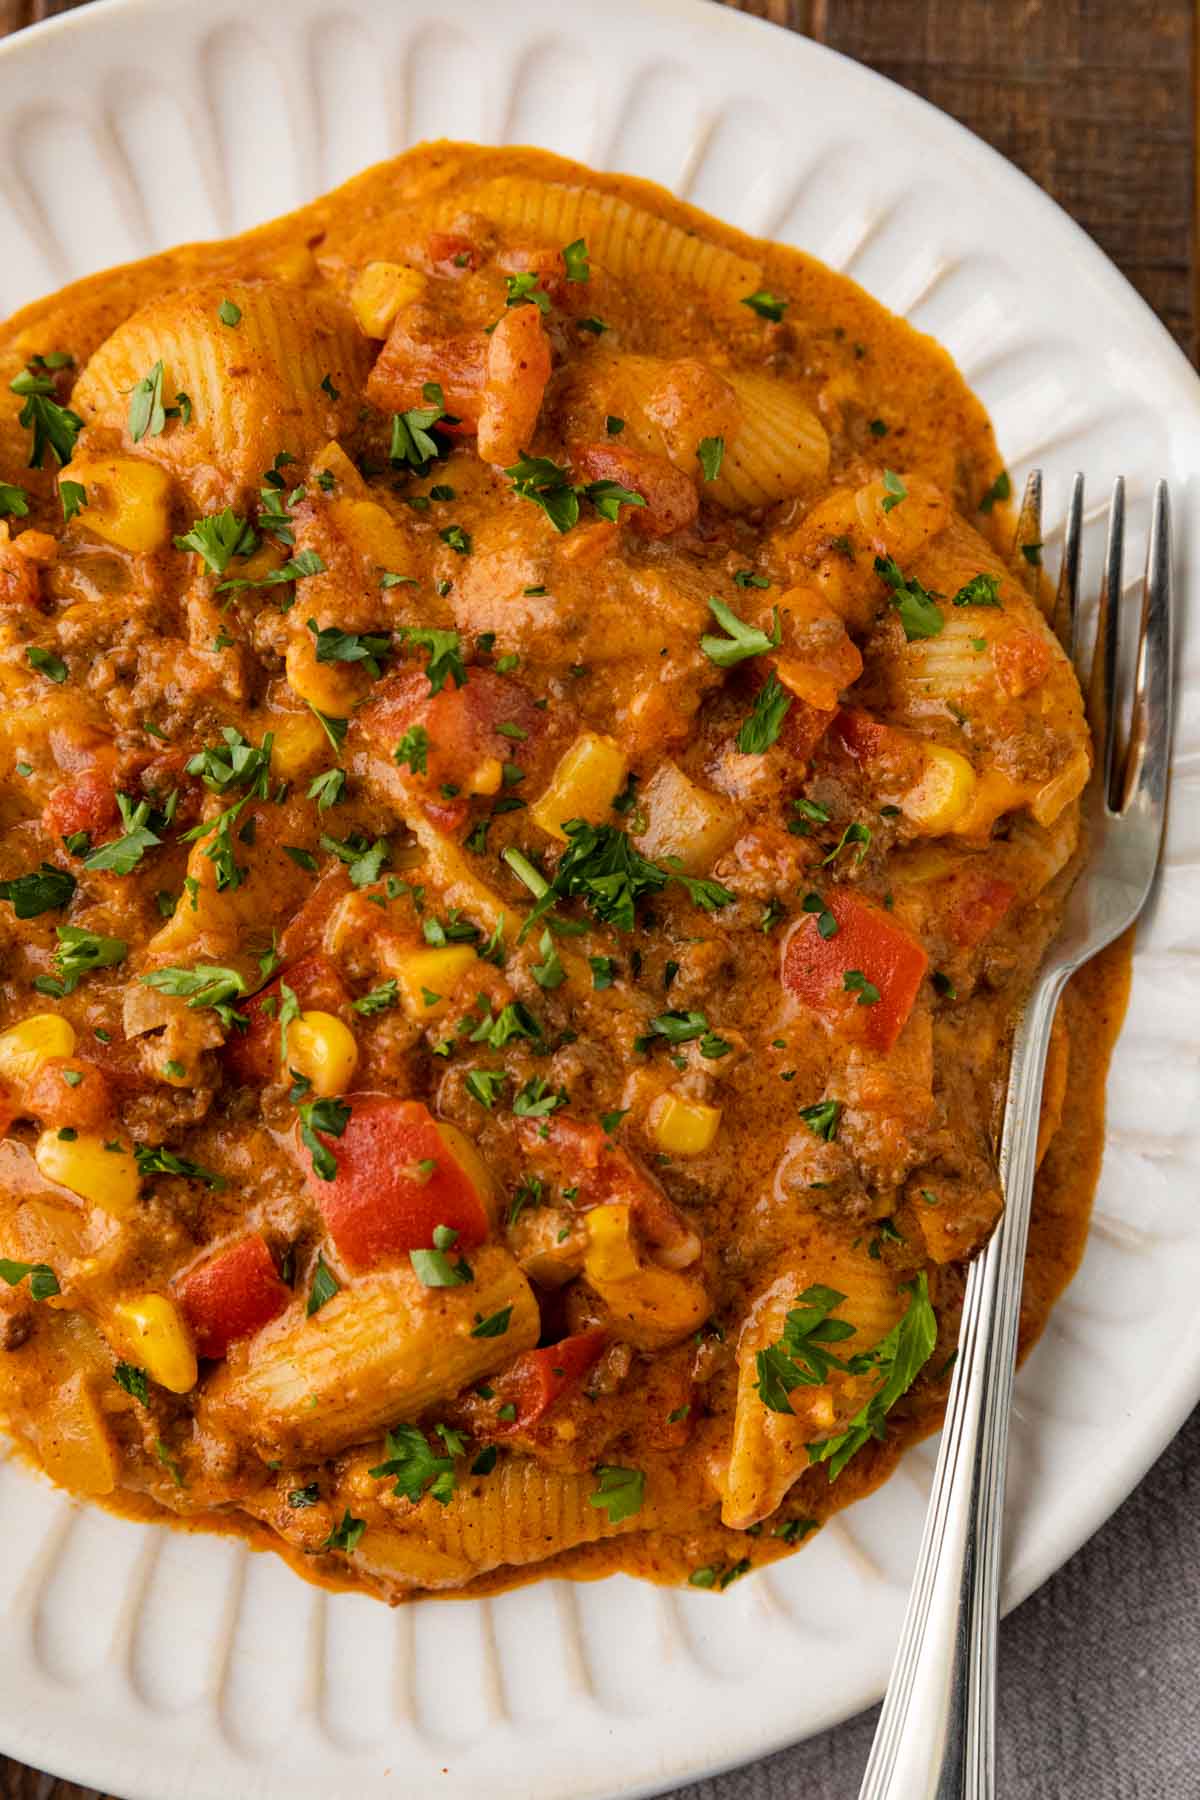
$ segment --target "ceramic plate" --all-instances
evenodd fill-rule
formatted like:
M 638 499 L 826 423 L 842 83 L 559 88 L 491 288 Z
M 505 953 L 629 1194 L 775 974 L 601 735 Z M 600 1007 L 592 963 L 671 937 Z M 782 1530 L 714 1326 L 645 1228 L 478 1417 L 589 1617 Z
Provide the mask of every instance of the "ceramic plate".
M 946 117 L 863 69 L 805 40 L 694 0 L 605 0 L 603 15 L 568 0 L 291 0 L 256 27 L 243 0 L 103 0 L 0 47 L 0 313 L 100 267 L 185 239 L 224 235 L 295 206 L 367 165 L 429 135 L 533 144 L 657 180 L 720 217 L 816 253 L 946 345 L 989 408 L 1015 480 L 1044 465 L 1050 521 L 1061 512 L 1074 468 L 1089 475 L 1091 571 L 1099 571 L 1098 504 L 1116 472 L 1129 476 L 1133 542 L 1144 536 L 1153 479 L 1170 476 L 1183 536 L 1200 465 L 1200 385 L 1160 325 L 1091 242 L 1024 178 Z M 801 1554 L 714 1597 L 656 1590 L 623 1577 L 582 1585 L 543 1583 L 495 1600 L 388 1609 L 369 1598 L 325 1595 L 237 1543 L 136 1526 L 75 1505 L 8 1461 L 0 1469 L 0 1746 L 17 1757 L 133 1800 L 297 1800 L 408 1795 L 574 1800 L 652 1793 L 814 1732 L 874 1700 L 886 1678 L 931 1476 L 931 1444 L 912 1453 L 883 1491 L 835 1521 Z M 1184 632 L 1176 783 L 1166 873 L 1138 949 L 1132 1004 L 1110 1079 L 1108 1145 L 1087 1258 L 1019 1380 L 1010 1483 L 1007 1605 L 1027 1595 L 1113 1511 L 1200 1397 L 1199 1221 L 1200 1063 L 1194 1052 L 1200 981 L 1200 699 L 1195 645 Z M 1200 612 L 1200 569 L 1176 538 L 1184 612 Z

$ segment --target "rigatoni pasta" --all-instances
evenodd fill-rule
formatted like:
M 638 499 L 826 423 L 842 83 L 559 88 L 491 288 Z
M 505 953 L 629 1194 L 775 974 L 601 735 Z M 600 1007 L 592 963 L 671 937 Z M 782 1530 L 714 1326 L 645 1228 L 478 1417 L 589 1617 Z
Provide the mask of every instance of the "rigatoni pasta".
M 32 1459 L 78 1494 L 249 1534 L 313 1576 L 396 1599 L 620 1567 L 720 1593 L 877 1483 L 941 1413 L 965 1267 L 1000 1212 L 994 1149 L 1009 1027 L 1079 862 L 1079 799 L 1091 758 L 1075 676 L 1039 610 L 1034 562 L 1013 578 L 1003 470 L 985 417 L 944 354 L 818 263 L 735 233 L 651 188 L 526 151 L 422 148 L 262 232 L 116 271 L 29 309 L 0 334 L 9 389 L 0 473 L 0 946 L 0 1420 Z M 1055 1133 L 1095 1133 L 1108 1038 L 1075 994 L 1056 1036 L 1043 1128 L 1048 1205 L 1035 1221 L 1036 1327 L 1079 1253 L 1090 1195 Z

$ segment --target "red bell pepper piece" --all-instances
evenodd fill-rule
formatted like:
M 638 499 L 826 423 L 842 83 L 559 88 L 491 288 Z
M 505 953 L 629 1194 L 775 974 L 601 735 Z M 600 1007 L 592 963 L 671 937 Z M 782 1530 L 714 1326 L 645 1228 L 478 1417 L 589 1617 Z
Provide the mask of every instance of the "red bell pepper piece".
M 347 1096 L 351 1114 L 341 1138 L 321 1134 L 338 1164 L 334 1180 L 325 1182 L 313 1169 L 308 1151 L 300 1144 L 308 1189 L 342 1258 L 357 1268 L 366 1269 L 409 1250 L 432 1247 L 434 1227 L 444 1225 L 459 1233 L 456 1248 L 468 1249 L 484 1241 L 489 1231 L 489 1217 L 478 1181 L 423 1103 L 370 1094 Z
M 503 1421 L 507 1431 L 519 1431 L 535 1423 L 569 1390 L 577 1385 L 597 1361 L 607 1341 L 607 1332 L 601 1328 L 592 1328 L 547 1347 L 525 1352 L 489 1383 L 503 1403 L 516 1405 L 515 1419 Z
M 810 913 L 790 931 L 783 950 L 782 979 L 790 994 L 858 1036 L 875 1049 L 886 1052 L 894 1045 L 911 1011 L 928 966 L 928 956 L 919 942 L 886 911 L 843 888 L 828 894 L 822 914 Z M 830 914 L 838 927 L 830 936 L 821 935 L 818 920 Z M 861 1004 L 865 982 L 878 991 L 879 999 L 869 1004 Z M 847 989 L 847 975 L 862 977 Z
M 261 1084 L 276 1079 L 280 1072 L 280 1033 L 279 1010 L 282 1003 L 281 988 L 285 983 L 294 993 L 303 1010 L 315 1009 L 336 1013 L 349 1002 L 349 995 L 335 965 L 321 953 L 312 953 L 284 967 L 274 979 L 250 999 L 239 1002 L 237 1008 L 249 1022 L 245 1030 L 232 1030 L 222 1052 L 226 1068 L 234 1080 L 249 1084 Z
M 937 884 L 939 897 L 944 894 L 947 905 L 945 933 L 956 945 L 972 950 L 993 931 L 1008 911 L 1016 897 L 1016 888 L 1009 882 L 989 875 L 984 869 L 975 870 L 968 867 L 954 872 Z
M 285 1310 L 292 1293 L 278 1275 L 268 1245 L 258 1233 L 237 1242 L 194 1268 L 177 1283 L 176 1289 L 182 1310 L 192 1329 L 200 1357 L 213 1359 L 224 1357 L 231 1342 L 255 1333 Z

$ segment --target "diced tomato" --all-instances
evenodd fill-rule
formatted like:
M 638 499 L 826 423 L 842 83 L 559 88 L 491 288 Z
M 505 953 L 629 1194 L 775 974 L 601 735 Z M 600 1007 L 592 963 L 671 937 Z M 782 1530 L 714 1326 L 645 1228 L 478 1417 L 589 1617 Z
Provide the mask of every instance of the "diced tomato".
M 546 1170 L 555 1187 L 575 1189 L 573 1204 L 580 1210 L 615 1201 L 630 1205 L 643 1238 L 658 1251 L 669 1251 L 694 1241 L 694 1233 L 651 1173 L 629 1152 L 598 1125 L 586 1124 L 560 1113 L 547 1121 L 523 1120 L 520 1127 L 521 1146 L 535 1168 Z
M 569 1390 L 577 1385 L 596 1363 L 607 1341 L 607 1332 L 601 1328 L 594 1328 L 561 1340 L 553 1345 L 524 1353 L 490 1382 L 503 1404 L 515 1404 L 516 1418 L 502 1422 L 507 1432 L 519 1431 L 535 1423 Z
M 106 1080 L 115 1089 L 122 1092 L 147 1091 L 156 1083 L 147 1075 L 142 1054 L 142 1046 L 146 1039 L 127 1039 L 118 1030 L 110 1030 L 104 1039 L 97 1038 L 94 1033 L 88 1037 L 87 1046 L 89 1058 L 97 1064 Z
M 475 271 L 481 266 L 482 253 L 472 240 L 460 234 L 445 232 L 432 232 L 426 242 L 426 252 L 430 263 L 437 273 L 447 276 L 459 275 Z
M 623 506 L 619 513 L 619 523 L 650 539 L 672 535 L 693 523 L 699 512 L 699 498 L 692 479 L 664 457 L 648 452 L 609 443 L 574 444 L 569 451 L 577 478 L 589 483 L 598 480 L 613 481 L 643 498 L 645 506 Z
M 462 689 L 449 684 L 433 695 L 423 669 L 410 668 L 383 682 L 357 721 L 375 748 L 391 760 L 407 732 L 419 726 L 427 738 L 415 760 L 425 762 L 424 770 L 413 770 L 410 760 L 397 769 L 403 787 L 420 801 L 432 822 L 444 830 L 456 830 L 468 816 L 470 794 L 500 792 L 504 763 L 518 763 L 529 775 L 534 771 L 546 734 L 545 717 L 522 682 L 474 667 Z M 458 795 L 444 795 L 446 787 L 459 789 Z
M 425 384 L 435 383 L 442 388 L 445 413 L 455 421 L 452 425 L 440 420 L 437 429 L 455 434 L 474 433 L 477 426 L 485 378 L 488 337 L 482 329 L 449 335 L 436 335 L 437 318 L 422 308 L 410 307 L 401 310 L 367 380 L 366 393 L 371 404 L 387 412 L 429 407 L 423 392 Z
M 821 936 L 817 913 L 809 913 L 791 931 L 783 948 L 782 981 L 790 993 L 879 1051 L 890 1051 L 908 1018 L 930 961 L 921 944 L 886 911 L 844 888 L 825 895 L 825 911 L 832 916 L 838 928 L 831 936 Z M 875 1003 L 860 1004 L 864 981 L 879 992 Z M 863 978 L 847 989 L 846 976 Z
M 1019 630 L 1009 637 L 994 644 L 992 648 L 992 658 L 1001 687 L 1013 698 L 1020 698 L 1033 691 L 1047 679 L 1053 662 L 1053 651 L 1045 637 L 1031 630 Z
M 214 1360 L 225 1356 L 231 1342 L 255 1333 L 286 1309 L 292 1292 L 278 1275 L 269 1248 L 261 1235 L 254 1233 L 222 1251 L 184 1275 L 176 1285 L 180 1305 L 194 1333 L 198 1355 Z
M 793 696 L 791 704 L 784 718 L 779 737 L 780 747 L 797 763 L 807 764 L 829 728 L 833 713 L 815 707 L 803 699 Z
M 238 1003 L 238 1009 L 249 1021 L 247 1029 L 231 1031 L 222 1053 L 227 1069 L 234 1080 L 245 1083 L 266 1083 L 276 1078 L 279 1071 L 281 985 L 286 984 L 295 994 L 302 1010 L 316 1009 L 336 1013 L 349 1003 L 349 994 L 334 963 L 317 951 L 285 966 L 274 979 L 250 999 Z
M 953 873 L 938 884 L 939 895 L 945 895 L 947 907 L 946 932 L 952 941 L 966 949 L 975 948 L 995 929 L 1016 898 L 1016 888 L 1008 882 L 991 876 L 985 870 L 968 868 Z
M 413 1249 L 432 1247 L 434 1227 L 444 1225 L 458 1232 L 457 1248 L 468 1249 L 482 1242 L 490 1230 L 485 1198 L 486 1177 L 465 1138 L 455 1142 L 421 1102 L 367 1094 L 346 1096 L 351 1114 L 341 1137 L 323 1136 L 338 1165 L 334 1180 L 325 1182 L 312 1168 L 308 1151 L 297 1141 L 308 1188 L 342 1257 L 361 1270 Z
M 832 745 L 859 761 L 874 760 L 883 754 L 894 735 L 893 729 L 864 709 L 842 708 L 837 714 L 832 725 L 830 734 Z
M 118 810 L 115 786 L 111 773 L 97 769 L 87 769 L 54 788 L 50 793 L 43 812 L 43 825 L 50 834 L 62 838 L 84 830 L 95 839 L 116 821 Z
M 104 1123 L 113 1113 L 113 1096 L 109 1081 L 96 1063 L 75 1057 L 54 1057 L 43 1062 L 29 1083 L 23 1098 L 22 1110 L 39 1119 L 46 1127 L 84 1129 L 91 1129 Z

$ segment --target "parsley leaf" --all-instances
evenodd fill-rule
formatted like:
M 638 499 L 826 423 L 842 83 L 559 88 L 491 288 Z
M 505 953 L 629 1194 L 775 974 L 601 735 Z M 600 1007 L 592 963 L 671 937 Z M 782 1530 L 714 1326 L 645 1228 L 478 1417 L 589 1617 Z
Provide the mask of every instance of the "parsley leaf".
M 217 965 L 198 964 L 189 969 L 181 967 L 167 967 L 139 976 L 140 983 L 171 996 L 184 998 L 190 1010 L 212 1008 L 227 1029 L 238 1023 L 244 1023 L 244 1017 L 235 1010 L 230 1002 L 248 992 L 245 980 L 238 970 Z
M 259 541 L 250 521 L 237 515 L 229 507 L 221 511 L 195 520 L 189 532 L 174 538 L 175 548 L 196 553 L 215 575 L 224 575 L 232 556 L 249 556 L 258 546 Z
M 756 1353 L 756 1386 L 764 1405 L 772 1411 L 789 1414 L 793 1411 L 789 1397 L 795 1387 L 822 1385 L 828 1380 L 830 1369 L 846 1370 L 848 1365 L 824 1346 L 854 1336 L 856 1328 L 848 1321 L 829 1316 L 847 1297 L 829 1286 L 812 1285 L 799 1295 L 795 1306 L 787 1313 L 781 1340 Z
M 185 766 L 188 774 L 200 776 L 204 784 L 212 793 L 223 794 L 237 787 L 244 787 L 263 799 L 267 796 L 273 735 L 267 732 L 260 747 L 253 746 L 234 726 L 222 727 L 223 744 L 205 747 L 191 757 Z
M 131 1363 L 119 1361 L 113 1371 L 114 1380 L 122 1389 L 143 1405 L 148 1404 L 149 1397 L 147 1377 L 145 1370 Z
M 340 1285 L 324 1258 L 323 1254 L 319 1253 L 305 1309 L 307 1317 L 311 1317 L 323 1308 L 340 1290 Z
M 427 774 L 427 755 L 429 747 L 429 738 L 425 727 L 417 724 L 408 728 L 393 752 L 393 760 L 400 766 L 408 765 L 414 774 Z
M 757 696 L 751 713 L 743 723 L 737 735 L 736 742 L 738 750 L 745 754 L 761 754 L 777 741 L 785 718 L 792 705 L 792 696 L 782 687 L 773 669 Z
M 60 466 L 70 462 L 78 435 L 85 421 L 73 411 L 60 405 L 51 397 L 48 382 L 44 389 L 19 385 L 20 376 L 10 386 L 14 392 L 25 393 L 27 397 L 19 415 L 19 424 L 33 433 L 28 467 L 41 468 L 48 448 Z
M 71 899 L 77 884 L 70 872 L 43 861 L 39 869 L 8 880 L 0 881 L 0 901 L 9 901 L 17 919 L 33 918 L 45 912 L 65 907 Z
M 749 658 L 778 647 L 781 641 L 781 624 L 778 606 L 773 609 L 773 630 L 770 636 L 757 627 L 746 624 L 732 609 L 715 596 L 709 596 L 708 605 L 719 625 L 730 635 L 723 638 L 712 635 L 703 635 L 700 640 L 701 651 L 720 668 L 730 668 Z
M 419 648 L 427 649 L 430 655 L 425 670 L 430 683 L 430 694 L 441 692 L 448 678 L 452 679 L 457 688 L 467 685 L 467 671 L 462 657 L 461 640 L 459 631 L 409 627 L 402 630 L 405 641 Z
M 17 485 L 0 482 L 0 516 L 26 517 L 30 510 L 26 490 Z
M 1000 579 L 997 575 L 988 573 L 979 573 L 961 587 L 953 596 L 952 603 L 956 608 L 970 605 L 1000 608 L 999 587 Z
M 59 482 L 59 493 L 64 523 L 69 523 L 87 504 L 87 494 L 85 485 L 73 481 L 63 480 Z M 0 483 L 0 501 L 2 501 L 3 489 Z M 0 503 L 0 513 L 4 510 Z
M 373 677 L 378 678 L 382 672 L 382 660 L 388 656 L 391 648 L 391 636 L 385 632 L 381 634 L 346 632 L 333 627 L 319 628 L 315 619 L 309 618 L 305 623 L 315 639 L 315 658 L 318 663 L 362 663 Z
M 298 1108 L 301 1141 L 309 1151 L 314 1172 L 320 1179 L 330 1182 L 336 1178 L 337 1162 L 332 1152 L 316 1134 L 320 1132 L 339 1138 L 343 1135 L 351 1115 L 351 1108 L 342 1101 L 335 1098 L 322 1098 L 300 1104 Z
M 36 1302 L 41 1302 L 62 1292 L 58 1280 L 50 1266 L 43 1263 L 28 1263 L 0 1257 L 0 1279 L 10 1286 L 16 1286 L 28 1276 L 30 1284 L 29 1289 L 31 1298 Z
M 761 317 L 777 323 L 781 320 L 789 302 L 772 294 L 767 290 L 760 289 L 749 295 L 743 297 L 741 302 Z
M 1011 495 L 1011 481 L 1007 470 L 1001 470 L 980 500 L 978 510 L 985 514 L 989 514 L 997 503 L 1007 501 Z
M 135 805 L 127 794 L 117 793 L 118 807 L 125 830 L 120 837 L 107 842 L 91 852 L 84 860 L 84 867 L 89 870 L 107 870 L 122 876 L 132 873 L 147 850 L 161 844 L 162 839 L 148 824 L 151 812 L 150 800 L 144 798 Z
M 563 247 L 561 254 L 564 262 L 566 278 L 569 282 L 587 282 L 590 278 L 590 265 L 585 241 L 582 237 Z
M 26 648 L 27 659 L 31 667 L 53 683 L 60 684 L 66 681 L 68 674 L 68 668 L 64 661 L 53 653 L 39 646 L 31 645 Z
M 833 1142 L 836 1138 L 842 1107 L 841 1101 L 830 1099 L 799 1109 L 799 1116 L 816 1136 L 827 1142 Z
M 892 590 L 891 604 L 897 609 L 908 642 L 939 635 L 944 628 L 944 615 L 935 603 L 935 597 L 926 590 L 917 578 L 905 576 L 893 558 L 876 556 L 874 568 Z
M 697 454 L 705 481 L 715 481 L 719 474 L 725 452 L 725 441 L 722 435 L 702 438 L 697 448 Z
M 363 1016 L 370 1016 L 395 1006 L 398 998 L 398 987 L 396 978 L 389 979 L 352 1002 L 352 1009 Z
M 885 494 L 881 502 L 883 513 L 888 514 L 904 500 L 908 497 L 908 491 L 900 477 L 891 469 L 884 470 L 883 485 Z
M 850 1366 L 855 1374 L 876 1370 L 885 1378 L 877 1392 L 850 1422 L 846 1430 L 822 1442 L 808 1445 L 811 1462 L 829 1462 L 829 1481 L 835 1480 L 852 1456 L 873 1437 L 882 1438 L 884 1418 L 898 1400 L 906 1393 L 934 1350 L 938 1324 L 929 1300 L 927 1276 L 923 1270 L 912 1283 L 904 1284 L 913 1297 L 905 1314 L 873 1351 L 853 1359 Z
M 129 946 L 124 940 L 100 935 L 79 927 L 57 926 L 56 933 L 59 941 L 55 953 L 55 963 L 60 980 L 58 996 L 72 993 L 86 974 L 97 968 L 114 966 L 124 960 Z
M 160 435 L 165 430 L 166 420 L 162 390 L 164 370 L 162 360 L 157 360 L 147 374 L 132 387 L 128 419 L 129 434 L 134 443 L 140 442 L 144 437 Z
M 507 1333 L 513 1309 L 510 1305 L 480 1320 L 474 1325 L 470 1334 L 474 1338 L 487 1339 L 502 1336 Z
M 614 1525 L 636 1514 L 644 1504 L 645 1476 L 643 1471 L 617 1465 L 599 1465 L 596 1471 L 599 1486 L 588 1497 L 589 1504 L 606 1511 L 610 1525 Z
M 455 1478 L 453 1457 L 436 1455 L 421 1429 L 413 1424 L 401 1424 L 386 1434 L 384 1462 L 367 1471 L 372 1479 L 395 1479 L 394 1495 L 418 1504 L 427 1491 L 439 1504 L 446 1505 L 453 1495 Z
M 329 1534 L 320 1547 L 323 1550 L 335 1550 L 350 1553 L 355 1550 L 366 1530 L 366 1521 L 353 1516 L 347 1507 L 341 1521 Z
M 198 1181 L 210 1189 L 219 1190 L 227 1185 L 225 1177 L 208 1170 L 191 1160 L 177 1155 L 164 1145 L 153 1146 L 137 1145 L 134 1152 L 137 1169 L 140 1175 L 171 1174 Z

